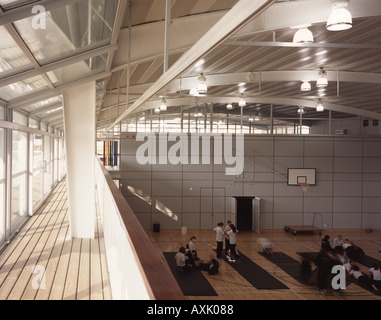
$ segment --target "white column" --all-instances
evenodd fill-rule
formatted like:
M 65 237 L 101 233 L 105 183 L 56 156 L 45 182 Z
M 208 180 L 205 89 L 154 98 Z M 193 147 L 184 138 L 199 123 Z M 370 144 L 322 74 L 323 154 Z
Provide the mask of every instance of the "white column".
M 90 83 L 73 88 L 63 92 L 64 112 L 65 140 L 66 145 L 67 165 L 68 205 L 69 211 L 70 231 L 72 238 L 94 238 L 95 206 L 95 167 L 94 163 L 95 151 L 95 113 L 96 85 L 94 81 Z

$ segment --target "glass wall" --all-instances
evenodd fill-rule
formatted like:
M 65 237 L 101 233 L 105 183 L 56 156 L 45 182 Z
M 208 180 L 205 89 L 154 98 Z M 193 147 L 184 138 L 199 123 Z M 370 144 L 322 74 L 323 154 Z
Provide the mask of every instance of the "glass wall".
M 33 171 L 32 186 L 32 205 L 34 210 L 43 200 L 43 136 L 35 134 L 33 136 L 33 168 L 32 173 Z
M 14 230 L 20 223 L 27 214 L 27 197 L 28 193 L 27 186 L 28 144 L 28 134 L 24 132 L 17 131 L 13 131 L 12 136 L 12 176 L 11 203 L 11 230 Z
M 0 128 L 0 243 L 4 240 L 5 234 L 5 181 L 6 183 L 5 176 L 5 166 L 6 162 L 5 147 L 5 130 L 2 128 Z
M 43 154 L 44 172 L 44 196 L 46 196 L 50 193 L 52 186 L 52 179 L 53 179 L 52 175 L 53 171 L 52 154 L 51 137 L 49 136 L 44 136 L 44 150 Z

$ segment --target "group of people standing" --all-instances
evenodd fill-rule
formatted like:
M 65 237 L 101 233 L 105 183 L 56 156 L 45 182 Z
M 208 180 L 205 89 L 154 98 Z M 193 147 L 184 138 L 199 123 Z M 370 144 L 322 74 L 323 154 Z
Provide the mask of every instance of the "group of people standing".
M 223 247 L 224 239 L 225 237 L 225 257 L 231 262 L 235 262 L 238 256 L 238 253 L 236 247 L 237 240 L 236 235 L 238 231 L 234 224 L 229 220 L 224 228 L 224 222 L 219 222 L 214 230 L 216 232 L 217 250 L 216 248 L 217 259 L 222 259 Z

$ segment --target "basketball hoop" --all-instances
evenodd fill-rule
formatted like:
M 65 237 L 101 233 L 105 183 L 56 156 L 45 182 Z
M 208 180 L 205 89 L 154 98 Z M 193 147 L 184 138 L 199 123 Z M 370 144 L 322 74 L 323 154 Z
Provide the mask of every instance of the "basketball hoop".
M 303 192 L 307 192 L 310 185 L 309 183 L 299 183 L 303 190 Z

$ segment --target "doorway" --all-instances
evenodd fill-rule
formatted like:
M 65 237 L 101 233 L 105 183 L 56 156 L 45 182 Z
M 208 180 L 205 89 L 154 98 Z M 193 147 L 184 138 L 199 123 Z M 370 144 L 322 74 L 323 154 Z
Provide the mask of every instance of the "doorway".
M 254 231 L 259 234 L 260 232 L 260 198 L 254 197 L 234 197 L 235 201 L 235 206 L 236 226 L 239 231 Z

